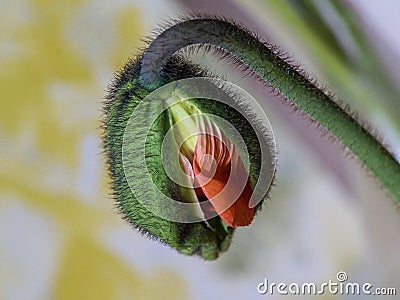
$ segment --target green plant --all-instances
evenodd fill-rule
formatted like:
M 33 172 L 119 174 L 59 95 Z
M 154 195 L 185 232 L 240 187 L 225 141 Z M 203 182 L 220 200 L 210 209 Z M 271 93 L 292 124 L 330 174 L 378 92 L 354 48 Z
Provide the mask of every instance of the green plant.
M 215 259 L 219 252 L 228 248 L 234 229 L 219 218 L 221 214 L 210 221 L 214 225 L 201 222 L 188 224 L 178 223 L 155 216 L 138 202 L 130 190 L 123 169 L 122 148 L 125 129 L 132 111 L 148 94 L 170 82 L 184 78 L 206 76 L 207 72 L 176 55 L 178 51 L 192 45 L 208 51 L 212 50 L 223 59 L 237 65 L 250 76 L 254 76 L 264 84 L 266 89 L 282 95 L 286 105 L 302 110 L 311 122 L 317 123 L 323 133 L 327 133 L 360 161 L 363 166 L 381 182 L 383 186 L 396 200 L 400 202 L 400 165 L 392 155 L 388 152 L 374 133 L 358 119 L 349 107 L 338 101 L 315 80 L 297 66 L 292 65 L 287 57 L 275 46 L 263 41 L 241 25 L 220 18 L 199 16 L 182 20 L 162 32 L 136 60 L 131 61 L 118 75 L 109 92 L 104 124 L 105 130 L 105 144 L 115 197 L 124 217 L 142 231 L 158 238 L 185 254 L 199 254 L 206 259 Z M 159 168 L 161 166 L 160 151 L 157 147 L 150 148 L 155 151 L 146 157 L 147 161 L 152 161 L 156 167 L 150 171 L 155 182 L 163 192 L 183 201 L 182 192 L 174 188 Z M 166 132 L 165 117 L 161 116 L 149 132 L 150 138 L 147 144 L 162 145 L 162 139 Z M 211 108 L 202 108 L 221 115 L 227 108 L 217 105 Z M 259 174 L 253 168 L 249 175 L 253 180 L 253 185 Z M 250 155 L 253 165 L 259 165 L 255 155 Z M 240 116 L 236 116 L 237 123 L 243 123 Z M 253 134 L 245 134 L 242 126 L 242 132 L 246 137 Z M 135 116 L 142 119 L 147 116 Z

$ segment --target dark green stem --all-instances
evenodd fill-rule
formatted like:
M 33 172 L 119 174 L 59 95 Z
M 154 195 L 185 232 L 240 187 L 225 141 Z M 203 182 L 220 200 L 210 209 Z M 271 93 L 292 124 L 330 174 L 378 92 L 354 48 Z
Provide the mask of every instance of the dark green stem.
M 278 52 L 277 48 L 267 43 L 262 42 L 248 30 L 231 22 L 214 18 L 198 18 L 180 22 L 161 33 L 150 45 L 144 54 L 141 67 L 141 81 L 144 86 L 154 89 L 162 85 L 162 71 L 169 58 L 181 49 L 191 45 L 199 44 L 201 46 L 211 45 L 241 60 L 244 67 L 252 69 L 266 85 L 270 85 L 289 100 L 289 104 L 297 106 L 323 127 L 350 150 L 386 188 L 399 203 L 400 201 L 400 164 L 396 160 L 371 133 L 361 126 L 348 110 L 341 107 L 338 103 L 303 72 L 286 61 Z

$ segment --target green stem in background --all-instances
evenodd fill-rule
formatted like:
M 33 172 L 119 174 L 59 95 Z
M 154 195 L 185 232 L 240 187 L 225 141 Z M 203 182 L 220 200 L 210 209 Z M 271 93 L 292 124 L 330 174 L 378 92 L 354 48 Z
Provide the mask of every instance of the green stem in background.
M 381 46 L 373 45 L 367 35 L 368 26 L 362 28 L 357 14 L 348 2 L 337 0 L 320 1 L 316 0 L 293 0 L 285 1 L 261 0 L 262 8 L 268 8 L 268 17 L 273 19 L 278 23 L 274 26 L 283 26 L 287 29 L 287 33 L 295 39 L 291 44 L 299 42 L 308 49 L 310 56 L 315 57 L 314 62 L 331 86 L 336 86 L 348 103 L 358 108 L 361 114 L 371 114 L 371 112 L 385 115 L 386 119 L 394 128 L 400 128 L 400 88 L 387 72 L 374 49 Z M 390 61 L 394 58 L 388 53 L 385 59 Z M 379 45 L 379 39 L 375 41 Z
M 272 45 L 261 41 L 247 29 L 228 21 L 215 18 L 196 18 L 183 21 L 172 26 L 160 34 L 150 45 L 143 55 L 140 80 L 145 87 L 153 89 L 163 85 L 162 71 L 168 60 L 178 51 L 190 45 L 199 45 L 207 50 L 213 47 L 221 54 L 234 58 L 236 63 L 240 60 L 244 68 L 254 71 L 254 75 L 264 82 L 266 86 L 271 86 L 286 98 L 288 104 L 300 109 L 310 116 L 311 121 L 315 121 L 322 126 L 335 138 L 349 149 L 385 187 L 399 203 L 400 201 L 400 165 L 396 160 L 372 134 L 361 125 L 347 108 L 343 108 L 338 102 L 298 67 L 292 65 L 279 53 L 279 49 Z

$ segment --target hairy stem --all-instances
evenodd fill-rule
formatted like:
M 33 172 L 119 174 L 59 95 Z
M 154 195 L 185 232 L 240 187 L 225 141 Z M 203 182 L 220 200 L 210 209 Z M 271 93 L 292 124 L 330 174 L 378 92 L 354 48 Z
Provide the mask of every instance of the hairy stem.
M 162 71 L 170 57 L 179 50 L 191 45 L 213 46 L 237 58 L 242 62 L 244 67 L 252 69 L 259 78 L 265 82 L 266 86 L 270 85 L 287 98 L 290 104 L 297 106 L 310 116 L 312 120 L 320 124 L 355 155 L 386 188 L 399 203 L 400 201 L 400 165 L 396 160 L 372 134 L 360 125 L 348 110 L 341 107 L 338 103 L 303 72 L 297 67 L 292 65 L 282 57 L 276 47 L 261 41 L 247 29 L 227 21 L 214 18 L 195 18 L 178 23 L 161 33 L 150 45 L 143 55 L 140 80 L 143 85 L 153 89 L 162 85 Z

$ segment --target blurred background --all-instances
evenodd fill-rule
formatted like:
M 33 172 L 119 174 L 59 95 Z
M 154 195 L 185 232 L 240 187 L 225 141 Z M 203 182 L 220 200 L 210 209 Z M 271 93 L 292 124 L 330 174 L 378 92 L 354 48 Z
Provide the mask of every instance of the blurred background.
M 393 153 L 400 157 L 400 94 L 399 85 L 400 42 L 398 38 L 400 2 L 393 0 L 310 1 L 302 0 L 151 0 L 85 1 L 7 0 L 0 3 L 0 299 L 24 300 L 33 299 L 258 299 L 257 284 L 266 278 L 274 282 L 321 283 L 336 279 L 337 272 L 346 271 L 350 282 L 370 282 L 376 287 L 396 287 L 399 294 L 400 217 L 397 205 L 361 167 L 357 161 L 343 154 L 339 145 L 320 135 L 319 131 L 251 82 L 215 60 L 198 55 L 194 60 L 205 61 L 229 79 L 240 84 L 259 99 L 266 111 L 275 133 L 279 151 L 278 176 L 271 197 L 250 227 L 239 229 L 229 251 L 213 262 L 205 262 L 197 257 L 187 257 L 141 236 L 120 218 L 111 199 L 101 147 L 99 119 L 106 88 L 116 70 L 145 45 L 141 40 L 159 23 L 186 12 L 202 10 L 230 17 L 242 22 L 289 53 L 298 62 L 356 110 L 378 130 Z M 314 299 L 353 299 L 354 296 L 324 294 Z M 279 299 L 279 295 L 273 294 L 268 299 Z

